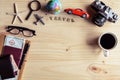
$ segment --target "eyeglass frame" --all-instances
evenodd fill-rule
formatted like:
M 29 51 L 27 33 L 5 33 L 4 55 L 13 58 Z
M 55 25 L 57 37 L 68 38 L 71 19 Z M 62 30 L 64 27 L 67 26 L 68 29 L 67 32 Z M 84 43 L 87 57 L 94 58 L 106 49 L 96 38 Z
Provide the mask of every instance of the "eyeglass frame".
M 17 35 L 21 32 L 22 32 L 22 34 L 26 37 L 31 37 L 36 36 L 35 32 L 36 31 L 28 28 L 16 26 L 7 26 L 6 28 L 7 30 L 6 31 L 12 34 Z M 24 35 L 23 30 L 24 32 L 24 30 L 32 32 L 33 35 L 31 36 Z M 12 30 L 15 29 L 19 30 L 19 32 L 18 33 L 14 33 L 10 32 Z

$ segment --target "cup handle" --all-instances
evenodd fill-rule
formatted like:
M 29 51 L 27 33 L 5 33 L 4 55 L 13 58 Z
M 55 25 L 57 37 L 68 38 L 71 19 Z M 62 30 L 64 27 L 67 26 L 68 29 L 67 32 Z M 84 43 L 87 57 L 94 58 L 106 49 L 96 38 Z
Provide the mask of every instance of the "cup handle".
M 109 51 L 107 50 L 103 50 L 104 56 L 107 57 L 109 56 Z

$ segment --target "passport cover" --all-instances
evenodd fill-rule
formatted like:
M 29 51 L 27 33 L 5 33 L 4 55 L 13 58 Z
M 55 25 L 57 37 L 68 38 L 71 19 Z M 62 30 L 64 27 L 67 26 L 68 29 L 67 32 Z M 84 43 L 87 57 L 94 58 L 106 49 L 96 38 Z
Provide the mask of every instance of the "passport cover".
M 15 37 L 13 36 L 6 36 L 3 49 L 2 55 L 5 55 L 12 54 L 15 61 L 17 65 L 18 67 L 21 59 L 24 43 L 24 39 Z

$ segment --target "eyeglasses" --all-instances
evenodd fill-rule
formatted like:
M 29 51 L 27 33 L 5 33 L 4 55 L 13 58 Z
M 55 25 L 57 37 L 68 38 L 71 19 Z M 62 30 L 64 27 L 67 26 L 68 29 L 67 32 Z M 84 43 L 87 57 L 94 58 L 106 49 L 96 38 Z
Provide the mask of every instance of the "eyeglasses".
M 35 32 L 36 31 L 28 28 L 16 26 L 9 26 L 5 29 L 8 29 L 6 31 L 12 34 L 17 35 L 18 35 L 21 31 L 23 35 L 27 37 L 31 37 L 36 35 Z

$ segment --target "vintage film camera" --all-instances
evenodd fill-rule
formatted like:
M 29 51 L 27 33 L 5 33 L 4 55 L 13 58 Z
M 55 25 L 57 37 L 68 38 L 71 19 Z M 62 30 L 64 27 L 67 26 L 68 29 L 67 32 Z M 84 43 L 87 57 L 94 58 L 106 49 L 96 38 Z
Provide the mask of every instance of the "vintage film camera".
M 118 20 L 118 15 L 112 11 L 112 9 L 108 6 L 105 5 L 102 1 L 96 0 L 91 4 L 91 8 L 96 12 L 95 18 L 94 16 L 92 20 L 93 22 L 94 23 L 99 26 L 101 26 L 99 27 L 103 26 L 106 21 L 107 20 L 114 23 Z

